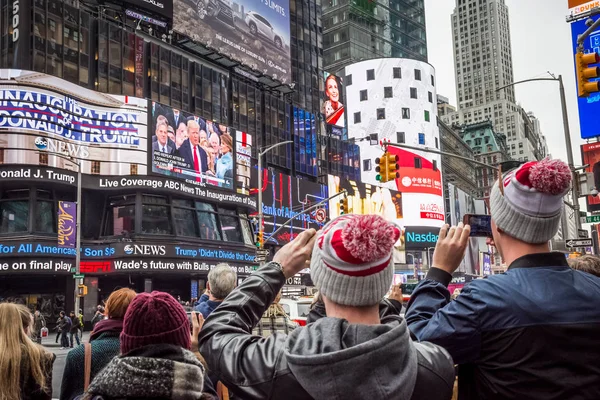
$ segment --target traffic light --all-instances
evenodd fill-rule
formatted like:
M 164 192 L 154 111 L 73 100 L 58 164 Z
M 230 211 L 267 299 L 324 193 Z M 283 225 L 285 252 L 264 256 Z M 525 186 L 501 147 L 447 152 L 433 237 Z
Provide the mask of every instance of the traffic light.
M 263 247 L 264 241 L 264 232 L 261 230 L 260 229 L 257 233 L 256 240 L 256 246 L 259 248 Z
M 87 295 L 88 293 L 88 289 L 86 285 L 81 284 L 79 285 L 78 286 L 78 291 L 77 296 L 79 297 L 83 297 Z
M 397 172 L 399 168 L 398 162 L 400 158 L 396 155 L 388 154 L 386 160 L 387 166 L 385 170 L 385 174 L 383 176 L 382 182 L 387 182 L 392 181 L 399 178 L 399 172 Z
M 600 77 L 600 67 L 596 66 L 590 66 L 590 64 L 595 64 L 600 62 L 600 56 L 595 52 L 585 54 L 579 52 L 575 54 L 575 60 L 577 77 L 578 95 L 580 97 L 587 97 L 592 93 L 600 91 L 599 81 L 590 81 L 591 79 Z
M 387 160 L 387 159 L 389 155 L 386 151 L 381 157 L 376 159 L 374 163 L 378 164 L 376 168 L 377 175 L 376 176 L 376 180 L 380 182 L 384 182 L 383 179 L 387 175 L 387 171 L 386 169 L 388 165 Z
M 347 196 L 345 196 L 341 199 L 340 200 L 340 215 L 342 215 L 348 212 L 349 211 L 348 206 L 348 200 Z

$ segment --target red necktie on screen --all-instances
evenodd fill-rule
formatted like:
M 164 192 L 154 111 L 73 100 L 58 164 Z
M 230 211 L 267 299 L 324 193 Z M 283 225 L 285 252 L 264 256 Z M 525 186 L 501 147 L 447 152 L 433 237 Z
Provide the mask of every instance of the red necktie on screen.
M 196 173 L 200 173 L 200 166 L 198 157 L 197 152 L 197 147 L 195 146 L 193 146 L 193 150 L 194 166 Z M 201 178 L 198 176 L 196 176 L 196 180 L 197 182 L 201 182 Z

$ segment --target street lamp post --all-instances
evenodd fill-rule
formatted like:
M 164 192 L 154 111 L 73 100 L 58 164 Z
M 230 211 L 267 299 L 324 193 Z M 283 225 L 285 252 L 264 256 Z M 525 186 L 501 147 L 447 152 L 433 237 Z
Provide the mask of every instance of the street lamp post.
M 262 171 L 262 159 L 264 155 L 273 149 L 280 146 L 288 144 L 293 144 L 294 142 L 290 140 L 279 143 L 273 145 L 268 147 L 258 154 L 258 194 L 257 198 L 258 214 L 258 227 L 259 237 L 264 237 L 264 231 L 263 227 L 264 217 L 262 203 L 263 176 Z M 264 247 L 264 243 L 263 240 L 259 240 L 259 248 L 261 251 Z
M 572 175 L 572 181 L 571 192 L 573 204 L 567 204 L 574 210 L 575 216 L 576 228 L 581 230 L 581 223 L 579 215 L 580 208 L 579 203 L 579 195 L 576 180 L 577 178 L 576 169 L 574 165 L 571 139 L 566 102 L 563 80 L 561 74 L 556 78 L 534 78 L 511 83 L 498 88 L 495 90 L 497 91 L 523 83 L 535 81 L 552 81 L 560 83 L 559 84 L 560 97 L 561 103 L 564 135 L 568 162 Z

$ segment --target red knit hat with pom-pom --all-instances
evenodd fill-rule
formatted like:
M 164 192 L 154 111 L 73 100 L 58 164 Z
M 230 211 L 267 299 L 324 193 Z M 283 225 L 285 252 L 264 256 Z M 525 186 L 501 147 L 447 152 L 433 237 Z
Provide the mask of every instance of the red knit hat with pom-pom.
M 563 198 L 571 186 L 571 173 L 569 168 L 564 162 L 557 160 L 543 159 L 545 160 L 529 162 L 510 172 L 503 177 L 503 194 L 497 183 L 493 186 L 490 200 L 491 214 L 493 220 L 500 229 L 511 236 L 527 243 L 537 244 L 547 242 L 555 235 L 558 230 L 563 202 Z
M 368 306 L 378 304 L 389 290 L 393 276 L 393 247 L 400 235 L 399 228 L 377 215 L 345 215 L 337 218 L 328 223 L 321 231 L 316 241 L 311 260 L 311 278 L 319 291 L 330 300 L 338 304 L 353 306 Z

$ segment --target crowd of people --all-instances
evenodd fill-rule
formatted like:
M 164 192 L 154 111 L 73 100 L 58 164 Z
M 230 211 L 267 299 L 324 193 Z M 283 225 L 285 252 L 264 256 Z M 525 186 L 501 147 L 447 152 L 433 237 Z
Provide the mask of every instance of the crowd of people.
M 207 289 L 189 317 L 180 302 L 165 292 L 136 293 L 127 288 L 112 292 L 88 342 L 68 353 L 60 395 L 61 399 L 395 399 L 600 399 L 600 346 L 596 345 L 600 330 L 600 259 L 591 255 L 568 262 L 563 254 L 550 252 L 548 242 L 558 231 L 563 198 L 570 185 L 570 171 L 562 161 L 529 162 L 507 173 L 493 186 L 490 202 L 494 245 L 508 266 L 507 272 L 470 282 L 452 299 L 447 287 L 463 257 L 470 237 L 470 226 L 442 226 L 428 275 L 416 286 L 402 318 L 402 295 L 396 286 L 387 299 L 394 272 L 393 250 L 400 233 L 397 226 L 376 215 L 344 215 L 330 221 L 321 231 L 306 230 L 276 253 L 273 259 L 236 287 L 237 277 L 228 265 L 220 265 L 209 273 Z M 53 355 L 30 338 L 39 325 L 26 307 L 0 303 L 0 346 L 4 353 L 0 360 L 0 399 L 50 399 Z M 318 293 L 305 326 L 293 324 L 277 302 L 286 279 L 308 267 Z

